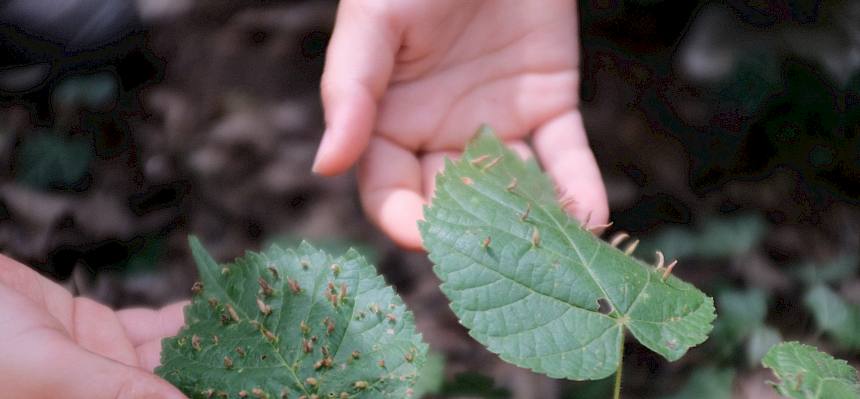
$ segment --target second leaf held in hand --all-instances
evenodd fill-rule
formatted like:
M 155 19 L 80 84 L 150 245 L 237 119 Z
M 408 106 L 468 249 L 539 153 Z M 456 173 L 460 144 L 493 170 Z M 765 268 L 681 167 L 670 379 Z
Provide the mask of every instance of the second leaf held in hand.
M 425 245 L 453 309 L 472 336 L 509 362 L 556 378 L 597 379 L 612 375 L 620 362 L 624 336 L 629 331 L 639 342 L 669 360 L 675 360 L 706 339 L 715 315 L 713 300 L 693 286 L 657 268 L 644 264 L 596 237 L 562 209 L 552 183 L 534 161 L 523 162 L 487 129 L 482 129 L 459 161 L 447 161 L 444 172 L 437 177 L 436 193 L 420 227 Z

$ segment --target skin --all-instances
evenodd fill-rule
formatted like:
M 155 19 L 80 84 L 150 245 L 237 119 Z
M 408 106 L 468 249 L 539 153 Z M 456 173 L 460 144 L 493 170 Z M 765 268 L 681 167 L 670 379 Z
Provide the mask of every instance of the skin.
M 184 303 L 170 305 L 160 310 L 130 309 L 117 312 L 86 298 L 74 297 L 62 287 L 44 278 L 24 265 L 0 255 L 0 360 L 0 382 L 4 397 L 40 399 L 68 398 L 117 399 L 177 399 L 186 397 L 168 383 L 151 374 L 158 363 L 161 339 L 177 332 L 183 321 L 181 310 Z
M 321 89 L 327 125 L 312 170 L 326 176 L 344 172 L 357 162 L 359 190 L 363 207 L 370 219 L 402 247 L 418 250 L 422 246 L 416 223 L 422 216 L 422 208 L 432 196 L 434 179 L 446 156 L 456 158 L 481 123 L 489 123 L 507 143 L 525 157 L 535 154 L 559 187 L 576 201 L 566 208 L 572 215 L 592 226 L 604 224 L 608 217 L 607 199 L 600 174 L 587 141 L 578 104 L 579 69 L 576 2 L 571 0 L 544 0 L 539 5 L 519 0 L 345 0 L 340 3 L 335 29 L 327 54 Z
M 422 217 L 422 206 L 432 197 L 434 177 L 447 157 L 456 158 L 479 124 L 488 123 L 522 157 L 537 156 L 559 187 L 575 200 L 568 205 L 569 213 L 593 226 L 605 223 L 608 216 L 606 196 L 599 170 L 587 142 L 578 105 L 578 55 L 576 3 L 572 0 L 544 0 L 539 4 L 517 0 L 341 0 L 321 86 L 327 126 L 312 170 L 325 177 L 345 172 L 357 163 L 360 196 L 366 213 L 391 238 L 406 249 L 421 249 L 421 240 L 415 222 Z M 69 292 L 13 260 L 0 256 L 0 385 L 8 398 L 184 398 L 181 393 L 151 373 L 158 362 L 162 337 L 174 335 L 183 323 L 180 303 L 159 310 L 129 309 L 116 312 L 86 298 L 74 298 Z

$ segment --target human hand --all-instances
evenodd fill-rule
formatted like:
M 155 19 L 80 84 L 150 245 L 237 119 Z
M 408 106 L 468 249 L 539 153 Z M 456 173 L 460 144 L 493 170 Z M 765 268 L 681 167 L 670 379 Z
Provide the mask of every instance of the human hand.
M 38 399 L 68 398 L 107 399 L 177 399 L 186 397 L 171 385 L 152 374 L 153 368 L 159 363 L 160 338 L 175 334 L 183 323 L 182 304 L 171 305 L 159 311 L 135 309 L 116 312 L 87 298 L 75 298 L 60 286 L 42 277 L 25 266 L 0 255 L 0 386 L 3 390 L 3 397 Z
M 548 0 L 538 3 L 515 0 L 343 0 L 340 4 L 321 85 L 327 127 L 314 164 L 314 172 L 327 176 L 343 172 L 360 159 L 358 177 L 362 204 L 369 217 L 402 247 L 421 249 L 421 239 L 415 222 L 422 217 L 422 205 L 432 196 L 435 174 L 444 166 L 444 157 L 456 157 L 481 123 L 488 123 L 504 141 L 524 156 L 531 156 L 532 148 L 560 189 L 572 197 L 567 210 L 582 221 L 590 216 L 590 226 L 604 224 L 609 217 L 606 196 L 599 170 L 587 142 L 578 105 L 578 38 L 576 2 L 572 0 Z M 530 136 L 532 147 L 526 143 Z

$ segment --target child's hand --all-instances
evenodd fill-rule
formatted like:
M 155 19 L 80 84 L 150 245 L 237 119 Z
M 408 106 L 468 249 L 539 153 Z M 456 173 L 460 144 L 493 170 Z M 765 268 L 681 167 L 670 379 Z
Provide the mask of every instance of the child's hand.
M 181 304 L 169 306 L 160 311 L 134 310 L 115 312 L 104 306 L 83 298 L 74 298 L 70 293 L 24 266 L 0 255 L 0 385 L 4 397 L 39 399 L 43 398 L 134 399 L 141 398 L 177 399 L 185 397 L 169 384 L 150 373 L 159 360 L 161 338 L 176 333 L 182 323 Z
M 582 221 L 591 212 L 591 225 L 604 224 L 609 214 L 602 180 L 586 138 L 578 106 L 578 52 L 576 2 L 572 0 L 546 0 L 539 3 L 517 0 L 343 0 L 340 4 L 334 33 L 321 85 L 327 126 L 313 169 L 322 175 L 340 174 L 361 158 L 358 178 L 363 205 L 370 218 L 400 245 L 418 250 L 422 245 L 415 221 L 422 217 L 422 206 L 433 192 L 434 175 L 442 166 L 445 155 L 455 157 L 481 123 L 489 123 L 510 145 L 525 155 L 532 154 L 526 140 L 532 135 L 534 151 L 560 187 L 577 201 L 568 209 Z

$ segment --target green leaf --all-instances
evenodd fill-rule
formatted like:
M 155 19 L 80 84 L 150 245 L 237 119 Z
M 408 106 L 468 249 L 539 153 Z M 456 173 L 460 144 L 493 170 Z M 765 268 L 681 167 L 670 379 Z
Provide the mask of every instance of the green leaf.
M 779 394 L 796 399 L 853 399 L 860 398 L 860 388 L 857 371 L 846 362 L 819 351 L 814 347 L 796 342 L 787 342 L 774 346 L 761 361 L 764 366 L 771 369 L 780 381 L 775 387 Z
M 221 267 L 207 254 L 198 240 L 192 237 L 190 241 L 203 286 L 196 286 L 192 300 L 185 310 L 186 325 L 177 336 L 163 340 L 162 365 L 155 372 L 195 398 L 212 397 L 236 398 L 242 390 L 251 397 L 288 398 L 308 397 L 389 398 L 409 397 L 417 372 L 425 360 L 427 348 L 416 331 L 412 315 L 394 292 L 362 257 L 352 250 L 336 259 L 304 242 L 295 250 L 283 250 L 276 246 L 263 253 L 251 253 Z
M 373 246 L 363 242 L 336 237 L 321 237 L 312 239 L 316 248 L 331 253 L 340 253 L 345 252 L 351 248 L 361 253 L 368 263 L 375 264 L 380 260 L 380 255 Z M 267 238 L 264 242 L 265 247 L 276 245 L 282 248 L 290 248 L 298 246 L 306 240 L 291 234 L 279 234 Z
M 167 247 L 166 238 L 157 236 L 151 236 L 147 237 L 139 237 L 132 241 L 129 250 L 129 256 L 115 266 L 124 273 L 131 275 L 138 274 L 146 274 L 155 272 L 157 266 L 166 253 Z
M 94 155 L 94 151 L 90 143 L 85 139 L 65 136 L 51 131 L 39 131 L 27 136 L 23 139 L 16 167 L 16 176 L 17 180 L 33 188 L 45 189 L 53 187 L 65 188 L 73 185 L 79 181 L 86 175 Z
M 807 307 L 812 314 L 819 328 L 834 338 L 837 344 L 844 348 L 853 349 L 860 349 L 860 312 L 860 307 L 848 303 L 825 285 L 820 284 L 813 287 L 807 294 L 804 300 Z
M 807 284 L 812 285 L 824 283 L 835 283 L 855 275 L 857 272 L 858 264 L 860 264 L 860 258 L 855 254 L 845 254 L 823 263 L 819 262 L 809 261 L 805 262 L 790 269 L 792 274 Z
M 707 367 L 696 370 L 685 384 L 676 394 L 663 398 L 666 399 L 732 399 L 732 386 L 735 375 L 734 370 L 728 369 L 718 369 L 711 367 Z
M 466 372 L 455 375 L 453 380 L 444 384 L 441 390 L 442 396 L 448 398 L 457 398 L 461 397 L 491 399 L 507 399 L 511 397 L 510 392 L 506 389 L 497 387 L 493 379 L 477 372 Z
M 767 351 L 775 345 L 782 342 L 782 336 L 778 330 L 768 326 L 760 326 L 754 330 L 750 335 L 746 345 L 746 355 L 748 364 L 753 367 L 761 363 L 762 358 L 766 355 Z
M 691 285 L 671 276 L 664 280 L 663 272 L 630 257 L 581 228 L 579 223 L 569 217 L 557 202 L 553 185 L 534 162 L 524 162 L 484 128 L 469 145 L 460 161 L 447 161 L 444 172 L 436 177 L 436 195 L 419 226 L 434 269 L 443 282 L 442 289 L 450 300 L 452 308 L 473 337 L 510 363 L 558 378 L 580 379 L 599 379 L 612 374 L 618 365 L 625 332 L 629 330 L 642 344 L 670 360 L 677 360 L 691 347 L 705 341 L 715 315 L 713 300 Z M 600 302 L 612 309 L 601 309 Z
M 763 217 L 758 214 L 742 214 L 734 216 L 716 219 L 712 218 L 705 221 L 700 229 L 696 230 L 680 227 L 670 227 L 660 232 L 654 237 L 644 241 L 640 247 L 643 253 L 651 253 L 655 250 L 661 250 L 668 258 L 682 258 L 695 257 L 701 259 L 720 259 L 742 255 L 748 252 L 759 244 L 765 236 L 767 225 Z
M 603 379 L 601 380 L 593 380 L 577 381 L 567 384 L 561 396 L 562 399 L 604 399 L 613 397 L 614 383 L 614 379 Z
M 419 398 L 429 394 L 436 394 L 440 392 L 445 381 L 445 359 L 443 355 L 431 351 L 427 356 L 426 360 L 420 370 L 414 388 L 414 397 Z
M 720 316 L 716 321 L 711 341 L 717 343 L 722 356 L 732 352 L 740 344 L 756 329 L 763 325 L 767 310 L 766 297 L 762 290 L 751 289 L 746 291 L 734 290 L 728 290 L 721 292 L 717 295 L 717 306 Z
M 110 73 L 104 72 L 92 74 L 67 77 L 60 82 L 52 94 L 54 106 L 70 108 L 82 107 L 92 110 L 102 110 L 114 103 L 118 94 L 118 85 L 117 78 Z

